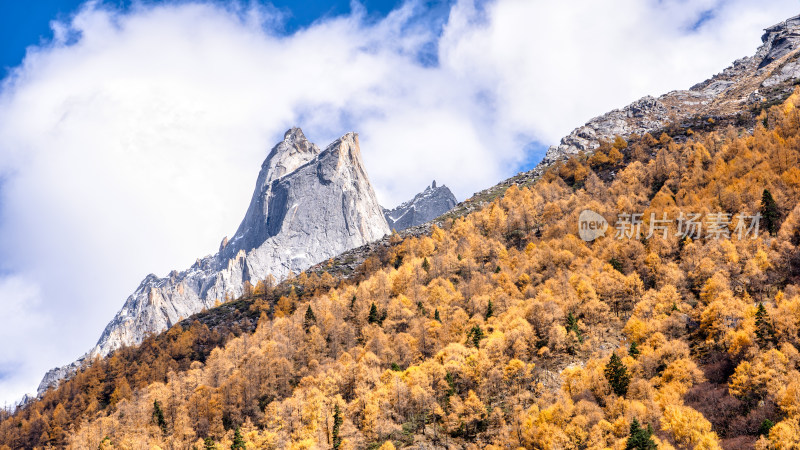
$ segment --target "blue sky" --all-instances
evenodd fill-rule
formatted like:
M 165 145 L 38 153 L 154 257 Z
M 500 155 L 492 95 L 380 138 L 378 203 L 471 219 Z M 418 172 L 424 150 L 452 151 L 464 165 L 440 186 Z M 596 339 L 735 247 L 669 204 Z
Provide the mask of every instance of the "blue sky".
M 42 40 L 51 38 L 50 21 L 58 17 L 62 17 L 69 14 L 83 2 L 77 1 L 38 0 L 34 2 L 26 2 L 11 0 L 1 0 L 0 5 L 0 47 L 0 67 L 4 67 L 4 73 L 9 68 L 19 65 L 24 57 L 26 48 L 31 45 L 39 44 Z
M 348 3 L 341 1 L 250 3 L 194 1 L 95 4 L 76 11 L 79 1 L 0 1 L 0 67 L 7 68 L 0 89 L 0 329 L 0 352 L 0 405 L 35 389 L 46 369 L 73 361 L 93 346 L 108 321 L 148 272 L 163 276 L 173 269 L 184 270 L 198 258 L 216 251 L 222 238 L 234 232 L 246 210 L 260 165 L 269 150 L 290 126 L 298 126 L 321 147 L 349 131 L 358 131 L 367 172 L 381 204 L 391 207 L 413 196 L 435 179 L 463 199 L 537 163 L 545 148 L 590 118 L 645 96 L 690 87 L 756 50 L 762 29 L 800 12 L 800 0 L 697 0 L 573 0 L 569 2 L 494 0 L 478 4 L 471 0 Z
M 53 35 L 50 24 L 53 19 L 68 19 L 86 0 L 36 0 L 32 1 L 0 0 L 0 65 L 4 71 L 21 63 L 27 47 L 52 39 Z M 351 3 L 345 0 L 331 1 L 320 0 L 300 1 L 277 0 L 263 3 L 271 5 L 285 14 L 284 29 L 288 34 L 301 27 L 305 27 L 317 20 L 350 13 Z M 383 17 L 402 2 L 393 0 L 365 0 L 360 3 L 370 16 L 377 18 Z M 132 1 L 106 0 L 105 4 L 125 10 L 130 9 Z M 447 5 L 446 0 L 438 2 L 428 2 L 434 7 Z M 147 0 L 139 3 L 150 4 L 167 3 Z

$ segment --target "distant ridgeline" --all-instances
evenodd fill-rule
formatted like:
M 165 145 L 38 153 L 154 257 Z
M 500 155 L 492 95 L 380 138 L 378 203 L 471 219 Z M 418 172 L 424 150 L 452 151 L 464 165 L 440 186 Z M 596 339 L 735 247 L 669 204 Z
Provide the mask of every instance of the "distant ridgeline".
M 436 183 L 434 180 L 431 185 L 412 199 L 403 203 L 392 210 L 384 209 L 383 212 L 390 228 L 394 230 L 399 231 L 428 222 L 451 210 L 458 202 L 447 186 L 443 185 L 437 187 Z

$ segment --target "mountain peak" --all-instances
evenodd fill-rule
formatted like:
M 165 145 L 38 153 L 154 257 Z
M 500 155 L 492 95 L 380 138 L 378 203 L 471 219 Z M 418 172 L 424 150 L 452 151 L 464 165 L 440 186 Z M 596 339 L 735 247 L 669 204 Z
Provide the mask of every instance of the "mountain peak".
M 307 140 L 299 128 L 292 128 L 285 133 L 283 141 L 274 146 L 261 167 L 250 205 L 238 230 L 230 240 L 223 239 L 218 253 L 201 259 L 184 272 L 172 271 L 165 279 L 151 275 L 145 278 L 105 329 L 96 346 L 86 356 L 104 356 L 120 346 L 138 344 L 147 334 L 160 332 L 184 318 L 214 305 L 215 301 L 242 295 L 246 282 L 253 284 L 272 276 L 279 280 L 350 249 L 378 240 L 390 232 L 361 160 L 357 133 L 347 133 L 323 150 Z M 80 361 L 48 372 L 39 389 L 40 394 L 60 379 L 73 373 Z
M 218 254 L 200 260 L 190 270 L 174 275 L 169 279 L 147 279 L 128 300 L 117 318 L 109 325 L 98 343 L 99 353 L 104 354 L 120 345 L 138 342 L 141 331 L 154 332 L 169 326 L 180 317 L 186 317 L 228 295 L 241 296 L 244 281 L 255 282 L 271 275 L 278 279 L 354 247 L 379 239 L 390 232 L 361 160 L 358 135 L 353 132 L 347 133 L 322 150 L 307 140 L 300 128 L 294 127 L 285 132 L 283 140 L 273 147 L 261 167 L 249 207 L 237 231 L 231 239 L 223 239 Z M 162 312 L 147 309 L 150 304 L 160 305 Z
M 458 203 L 455 197 L 446 185 L 437 186 L 436 181 L 433 179 L 432 183 L 410 200 L 405 202 L 391 210 L 384 209 L 384 215 L 389 226 L 396 231 L 398 231 L 428 222 L 451 210 Z
M 330 181 L 334 173 L 339 173 L 343 167 L 353 168 L 358 178 L 366 178 L 366 174 L 361 157 L 360 146 L 357 132 L 349 132 L 344 135 L 329 145 L 319 156 L 318 174 L 321 182 L 326 183 Z
M 293 127 L 289 129 L 284 133 L 284 141 L 292 142 L 297 141 L 305 141 L 307 140 L 301 128 L 297 127 Z

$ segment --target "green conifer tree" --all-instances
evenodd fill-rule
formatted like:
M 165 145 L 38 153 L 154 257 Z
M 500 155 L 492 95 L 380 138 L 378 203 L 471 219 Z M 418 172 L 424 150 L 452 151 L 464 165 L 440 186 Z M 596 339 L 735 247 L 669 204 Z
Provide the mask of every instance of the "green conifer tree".
M 626 450 L 656 450 L 657 446 L 652 437 L 653 432 L 652 427 L 648 424 L 647 428 L 642 428 L 638 420 L 634 418 L 630 426 L 630 431 L 626 446 Z
M 427 272 L 431 271 L 430 270 L 430 264 L 427 258 L 424 258 L 423 262 L 422 263 L 422 268 Z
M 377 308 L 377 307 L 374 302 L 371 305 L 368 317 L 368 322 L 369 324 L 378 323 L 380 320 L 379 314 Z
M 332 443 L 333 449 L 339 449 L 342 443 L 342 439 L 340 435 L 340 428 L 343 423 L 343 419 L 341 413 L 340 408 L 338 404 L 336 404 L 334 410 L 334 420 L 332 434 Z
M 774 422 L 767 418 L 763 420 L 759 428 L 759 435 L 764 436 L 768 435 L 770 430 L 774 426 Z
M 630 376 L 628 373 L 627 368 L 616 354 L 612 354 L 610 359 L 605 368 L 604 373 L 614 393 L 621 397 L 626 395 L 630 381 Z
M 567 318 L 567 324 L 566 328 L 567 332 L 571 332 L 575 333 L 576 337 L 581 344 L 583 340 L 582 334 L 579 328 L 577 318 L 569 311 Z
M 309 305 L 306 311 L 304 318 L 303 327 L 304 325 L 304 329 L 307 333 L 309 331 L 310 327 L 316 323 L 316 318 L 311 306 L 312 305 Z
M 761 204 L 761 212 L 763 227 L 766 231 L 772 235 L 776 235 L 778 230 L 778 223 L 780 215 L 777 205 L 771 193 L 767 188 L 763 190 Z
M 155 424 L 161 429 L 163 433 L 167 433 L 167 426 L 161 406 L 158 400 L 154 400 L 153 410 L 152 415 L 152 419 Z
M 632 358 L 636 359 L 640 353 L 640 350 L 638 349 L 638 345 L 636 342 L 632 342 L 629 347 L 628 353 Z
M 468 342 L 471 340 L 475 347 L 475 348 L 479 348 L 480 341 L 485 337 L 483 330 L 477 325 L 474 325 L 468 333 Z
M 762 348 L 765 348 L 775 342 L 775 333 L 768 314 L 762 303 L 759 303 L 755 317 L 756 332 L 755 330 L 757 344 Z
M 234 434 L 233 441 L 231 446 L 231 450 L 245 450 L 246 446 L 242 435 L 239 427 L 236 427 Z

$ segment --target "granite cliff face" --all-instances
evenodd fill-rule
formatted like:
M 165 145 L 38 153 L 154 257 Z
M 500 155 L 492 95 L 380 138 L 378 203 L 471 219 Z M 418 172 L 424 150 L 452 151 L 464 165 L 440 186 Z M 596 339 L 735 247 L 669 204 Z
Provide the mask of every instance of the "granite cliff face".
M 627 106 L 592 119 L 563 138 L 559 145 L 551 147 L 535 172 L 539 174 L 546 167 L 557 161 L 579 153 L 596 149 L 601 140 L 611 140 L 617 135 L 624 137 L 652 132 L 673 123 L 678 123 L 697 118 L 717 118 L 736 115 L 765 101 L 774 101 L 793 89 L 794 81 L 800 78 L 800 62 L 798 52 L 800 41 L 800 16 L 796 16 L 766 29 L 762 37 L 762 44 L 753 56 L 739 59 L 721 73 L 686 90 L 673 91 L 656 98 L 648 96 L 638 100 Z
M 392 210 L 384 209 L 384 215 L 391 229 L 399 231 L 428 222 L 451 210 L 458 202 L 447 186 L 443 185 L 437 186 L 435 180 L 424 191 L 418 194 L 412 199 L 403 203 Z
M 246 280 L 254 284 L 270 275 L 279 280 L 350 249 L 380 239 L 390 231 L 363 166 L 357 133 L 348 133 L 322 150 L 307 140 L 298 127 L 285 132 L 284 140 L 274 147 L 262 165 L 250 205 L 240 226 L 231 240 L 223 239 L 218 253 L 199 260 L 187 270 L 181 272 L 173 271 L 164 279 L 152 274 L 145 278 L 105 329 L 95 347 L 85 357 L 104 356 L 120 346 L 140 343 L 147 334 L 159 332 L 203 309 L 212 307 L 216 301 L 241 296 Z M 48 372 L 38 389 L 40 394 L 59 380 L 71 374 L 80 365 L 80 361 Z

